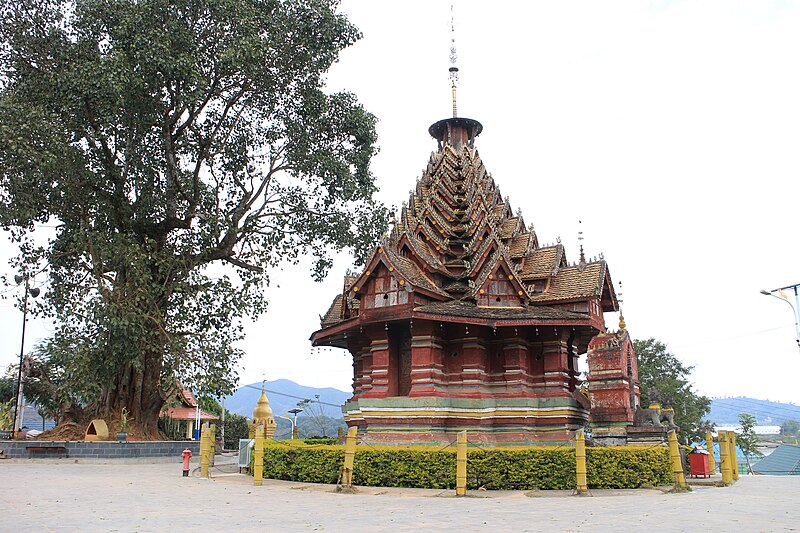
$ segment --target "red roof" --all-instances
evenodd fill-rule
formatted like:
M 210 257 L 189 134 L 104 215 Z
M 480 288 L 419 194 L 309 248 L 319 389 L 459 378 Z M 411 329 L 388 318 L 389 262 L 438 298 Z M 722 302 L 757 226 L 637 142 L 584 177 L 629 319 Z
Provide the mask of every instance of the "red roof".
M 192 392 L 187 389 L 183 388 L 180 391 L 179 399 L 183 402 L 185 406 L 190 407 L 196 407 L 197 403 L 195 398 Z
M 196 420 L 197 411 L 195 407 L 170 407 L 161 412 L 163 415 L 168 416 L 175 420 Z M 201 420 L 219 420 L 219 417 L 204 411 L 200 409 L 200 416 Z

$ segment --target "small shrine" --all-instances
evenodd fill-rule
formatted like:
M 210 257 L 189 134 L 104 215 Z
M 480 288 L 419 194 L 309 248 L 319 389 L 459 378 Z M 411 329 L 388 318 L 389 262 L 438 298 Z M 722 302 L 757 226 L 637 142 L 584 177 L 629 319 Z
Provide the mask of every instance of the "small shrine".
M 253 418 L 248 425 L 249 431 L 249 438 L 254 438 L 256 430 L 259 426 L 264 426 L 265 438 L 269 439 L 273 439 L 277 427 L 272 410 L 264 390 L 261 393 L 253 412 Z
M 527 224 L 520 210 L 515 210 L 483 163 L 475 144 L 484 127 L 476 120 L 457 116 L 453 82 L 453 117 L 435 122 L 428 130 L 437 146 L 394 223 L 360 272 L 344 277 L 342 289 L 321 318 L 321 328 L 312 334 L 312 345 L 340 347 L 349 351 L 353 359 L 353 397 L 342 407 L 347 425 L 358 427 L 365 440 L 376 442 L 433 444 L 453 441 L 457 431 L 468 430 L 470 439 L 491 445 L 556 443 L 571 439 L 577 429 L 589 427 L 607 444 L 623 444 L 639 405 L 638 372 L 631 341 L 623 325 L 619 332 L 607 332 L 603 313 L 620 310 L 607 262 L 602 257 L 587 259 L 581 246 L 577 260 L 571 262 L 563 243 L 541 244 L 532 224 Z M 578 358 L 588 353 L 589 384 L 581 382 Z
M 185 437 L 188 440 L 199 439 L 199 435 L 198 431 L 204 422 L 215 422 L 219 420 L 217 416 L 200 409 L 196 399 L 191 391 L 179 385 L 178 386 L 174 396 L 162 410 L 161 416 L 169 417 L 174 421 L 183 424 Z M 195 426 L 199 419 L 199 425 Z

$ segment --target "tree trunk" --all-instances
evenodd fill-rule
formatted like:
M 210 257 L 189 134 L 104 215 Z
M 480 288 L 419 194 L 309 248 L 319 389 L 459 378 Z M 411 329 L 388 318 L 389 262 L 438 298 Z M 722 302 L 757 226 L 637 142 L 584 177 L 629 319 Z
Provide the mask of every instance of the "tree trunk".
M 158 426 L 159 417 L 165 401 L 160 382 L 161 364 L 161 354 L 151 352 L 145 355 L 140 369 L 130 365 L 118 373 L 114 386 L 104 393 L 104 400 L 94 414 L 98 417 L 106 419 L 114 429 L 119 429 L 121 414 L 124 407 L 127 411 L 128 431 L 133 437 L 145 440 L 158 440 L 162 438 Z

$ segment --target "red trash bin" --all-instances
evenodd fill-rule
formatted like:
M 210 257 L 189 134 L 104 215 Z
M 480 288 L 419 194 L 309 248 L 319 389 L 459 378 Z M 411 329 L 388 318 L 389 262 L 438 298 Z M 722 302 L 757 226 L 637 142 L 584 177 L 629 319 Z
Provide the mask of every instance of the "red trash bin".
M 690 475 L 696 477 L 702 476 L 704 477 L 710 477 L 711 475 L 708 462 L 708 451 L 696 449 L 689 454 L 690 466 Z

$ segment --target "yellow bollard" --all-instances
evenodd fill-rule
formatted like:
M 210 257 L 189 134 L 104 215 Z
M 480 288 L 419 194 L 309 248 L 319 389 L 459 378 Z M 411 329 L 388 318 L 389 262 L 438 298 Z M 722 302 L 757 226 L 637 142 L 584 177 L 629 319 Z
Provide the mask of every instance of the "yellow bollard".
M 215 424 L 211 424 L 210 427 L 208 445 L 209 462 L 209 466 L 213 467 L 215 463 L 216 445 L 216 429 L 217 429 Z
M 708 458 L 708 469 L 710 474 L 713 475 L 715 474 L 715 464 L 713 442 L 713 437 L 711 432 L 706 432 L 706 446 L 709 453 Z
M 456 496 L 465 496 L 467 491 L 467 431 L 462 431 L 457 434 L 457 447 L 456 482 Z
M 669 444 L 675 487 L 679 489 L 685 489 L 689 487 L 686 481 L 681 460 L 677 438 L 675 430 L 671 430 L 669 433 Z
M 579 495 L 588 495 L 587 475 L 586 456 L 585 438 L 583 429 L 579 429 L 576 433 L 576 442 L 575 446 L 576 454 L 576 473 L 577 477 L 576 482 L 576 493 Z
M 207 422 L 201 426 L 200 449 L 200 454 L 201 476 L 205 478 L 209 477 L 209 457 L 208 442 L 210 430 Z
M 352 488 L 354 461 L 354 457 L 356 449 L 357 426 L 352 426 L 348 428 L 345 444 L 345 450 L 344 463 L 342 475 L 342 480 L 341 484 L 343 488 L 350 489 Z
M 723 484 L 728 485 L 732 484 L 732 473 L 728 448 L 728 439 L 726 431 L 718 431 L 718 441 L 720 449 L 720 468 Z
M 729 451 L 731 455 L 731 460 L 732 476 L 733 482 L 738 481 L 739 477 L 739 472 L 737 455 L 736 450 L 736 435 L 734 431 L 728 431 L 729 443 Z
M 255 431 L 255 440 L 253 452 L 254 456 L 253 466 L 254 482 L 254 486 L 261 486 L 263 482 L 264 447 L 264 425 L 259 425 Z

